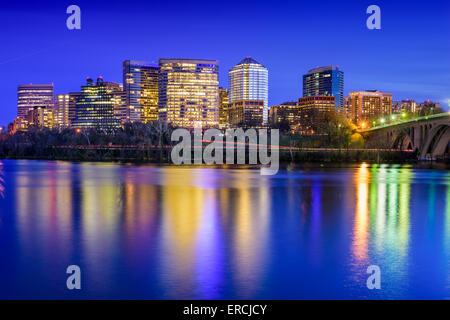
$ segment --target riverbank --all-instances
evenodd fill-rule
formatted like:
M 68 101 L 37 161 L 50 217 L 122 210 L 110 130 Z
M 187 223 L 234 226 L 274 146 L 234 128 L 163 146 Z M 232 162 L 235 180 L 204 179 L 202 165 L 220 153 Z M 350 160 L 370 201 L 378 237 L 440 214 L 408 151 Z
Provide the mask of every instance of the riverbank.
M 54 147 L 38 150 L 34 149 L 29 152 L 13 153 L 5 154 L 0 153 L 0 158 L 7 159 L 24 159 L 47 160 L 83 161 L 96 162 L 130 162 L 143 163 L 166 164 L 171 164 L 171 148 L 137 148 L 133 149 L 127 148 L 92 148 L 86 146 L 82 148 L 62 148 Z M 344 149 L 340 150 L 320 148 L 308 149 L 299 151 L 281 150 L 279 156 L 280 163 L 288 164 L 293 163 L 359 163 L 363 162 L 374 163 L 418 163 L 417 156 L 414 152 L 408 152 L 392 150 L 384 150 Z M 227 163 L 225 157 L 223 163 Z
M 109 133 L 93 129 L 81 131 L 71 129 L 53 130 L 33 128 L 25 132 L 19 132 L 13 135 L 0 135 L 0 158 L 81 161 L 106 161 L 158 163 L 166 164 L 172 163 L 171 151 L 175 144 L 172 140 L 172 134 L 173 128 L 164 126 L 158 123 L 150 124 L 133 123 L 127 125 L 122 129 Z M 417 161 L 417 153 L 410 151 L 389 150 L 376 147 L 366 147 L 361 136 L 357 139 L 350 139 L 350 131 L 345 137 L 333 131 L 327 134 L 305 135 L 295 135 L 285 132 L 280 134 L 279 145 L 279 161 L 283 163 L 303 163 L 307 162 L 330 163 L 336 162 L 349 163 L 369 162 L 378 163 L 401 163 Z M 203 154 L 210 141 L 203 141 Z M 236 142 L 235 148 L 242 152 L 242 145 Z M 191 159 L 194 159 L 194 147 L 191 152 Z M 224 152 L 223 163 L 230 162 L 225 160 L 226 152 Z M 248 162 L 248 149 L 246 148 L 246 157 Z M 258 149 L 258 154 L 262 151 Z

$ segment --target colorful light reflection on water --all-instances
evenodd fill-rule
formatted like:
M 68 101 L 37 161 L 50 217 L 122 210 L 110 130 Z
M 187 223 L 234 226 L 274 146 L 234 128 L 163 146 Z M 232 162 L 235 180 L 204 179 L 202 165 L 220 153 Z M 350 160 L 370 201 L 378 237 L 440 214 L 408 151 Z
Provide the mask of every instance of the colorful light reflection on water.
M 281 171 L 275 176 L 260 176 L 259 170 L 137 166 L 132 165 L 4 160 L 0 166 L 0 298 L 125 299 L 350 299 L 411 299 L 450 298 L 450 171 L 415 168 L 405 165 L 360 165 L 341 168 L 306 167 L 290 171 Z M 71 264 L 80 265 L 82 272 L 82 291 L 67 291 L 65 268 Z M 382 272 L 382 290 L 367 290 L 366 285 L 366 268 L 373 264 L 379 265 Z

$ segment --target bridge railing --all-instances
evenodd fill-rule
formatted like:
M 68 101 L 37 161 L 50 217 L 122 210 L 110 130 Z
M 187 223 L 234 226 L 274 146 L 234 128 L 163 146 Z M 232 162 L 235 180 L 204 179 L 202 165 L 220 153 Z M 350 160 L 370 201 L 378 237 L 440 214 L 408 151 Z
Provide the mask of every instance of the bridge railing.
M 393 123 L 388 123 L 364 129 L 361 129 L 357 131 L 361 133 L 368 132 L 378 130 L 385 128 L 391 127 L 408 123 L 410 123 L 433 119 L 437 118 L 450 117 L 450 112 L 444 112 L 446 113 L 441 113 L 425 116 L 414 118 L 406 119 L 402 119 Z

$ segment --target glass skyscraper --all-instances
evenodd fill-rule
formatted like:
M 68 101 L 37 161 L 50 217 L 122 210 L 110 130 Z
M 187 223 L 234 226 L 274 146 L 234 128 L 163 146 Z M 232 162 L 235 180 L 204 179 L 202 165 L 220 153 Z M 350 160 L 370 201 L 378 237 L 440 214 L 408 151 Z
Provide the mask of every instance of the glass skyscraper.
M 158 119 L 158 66 L 156 65 L 141 61 L 127 60 L 123 62 L 123 82 L 126 99 L 126 104 L 125 113 L 126 121 L 133 122 L 139 121 L 145 123 Z
M 54 88 L 53 84 L 27 84 L 23 85 L 18 85 L 18 92 L 17 113 L 19 118 L 26 119 L 28 111 L 36 107 L 51 107 L 53 103 L 53 96 Z
M 309 70 L 307 74 L 303 75 L 303 97 L 320 96 L 335 96 L 335 105 L 339 112 L 343 112 L 344 100 L 343 94 L 344 84 L 344 72 L 335 66 L 327 66 L 325 67 L 320 67 Z
M 200 125 L 206 127 L 217 126 L 219 121 L 219 97 L 218 74 L 219 65 L 217 60 L 177 59 L 160 59 L 159 62 L 160 71 L 159 76 L 159 115 L 160 119 L 175 126 L 192 128 Z
M 268 117 L 268 69 L 258 62 L 250 57 L 246 57 L 229 71 L 229 97 L 230 103 L 245 100 L 260 100 L 264 101 L 263 119 L 264 123 L 267 123 Z
M 71 125 L 76 128 L 96 128 L 110 131 L 110 130 L 121 127 L 120 119 L 116 118 L 117 106 L 121 101 L 117 101 L 117 95 L 116 93 L 120 88 L 119 84 L 114 84 L 110 82 L 103 82 L 103 80 L 100 76 L 95 84 L 92 79 L 88 78 L 86 85 L 81 87 L 81 92 L 76 103 L 76 118 Z

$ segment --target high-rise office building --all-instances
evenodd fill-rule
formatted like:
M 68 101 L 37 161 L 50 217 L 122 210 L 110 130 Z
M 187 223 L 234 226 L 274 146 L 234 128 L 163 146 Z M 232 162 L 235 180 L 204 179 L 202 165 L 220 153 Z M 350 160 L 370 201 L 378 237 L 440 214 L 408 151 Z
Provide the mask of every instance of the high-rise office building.
M 335 114 L 337 110 L 335 104 L 335 96 L 310 96 L 308 97 L 303 97 L 298 100 L 300 128 L 301 132 L 306 134 L 310 134 L 314 133 L 324 127 Z
M 52 106 L 53 102 L 53 94 L 54 88 L 53 84 L 26 84 L 18 86 L 18 94 L 17 113 L 19 118 L 26 118 L 27 114 L 29 110 L 35 107 L 48 107 Z
M 145 123 L 151 121 L 158 120 L 158 66 L 146 62 L 140 61 L 127 60 L 123 62 L 123 82 L 126 100 L 126 121 L 133 122 L 139 121 Z
M 159 62 L 160 71 L 159 76 L 159 116 L 162 121 L 169 123 L 175 126 L 191 128 L 198 126 L 208 127 L 217 126 L 219 121 L 219 99 L 218 72 L 219 66 L 217 60 L 177 59 L 160 59 Z
M 70 124 L 69 119 L 69 114 L 70 96 L 67 94 L 58 94 L 60 95 L 55 95 L 54 100 L 54 107 L 53 107 L 55 119 L 56 126 L 61 127 L 59 128 L 69 127 Z
M 34 126 L 40 128 L 54 128 L 57 126 L 56 115 L 55 111 L 52 107 L 44 106 L 36 106 L 27 111 L 27 116 L 28 126 Z
M 351 112 L 350 105 L 350 101 L 349 97 L 344 97 L 343 104 L 343 112 L 342 112 L 346 119 L 351 119 Z
M 113 91 L 115 98 L 115 114 L 116 118 L 120 119 L 121 123 L 123 124 L 129 121 L 127 116 L 128 116 L 127 100 L 127 96 L 126 92 L 123 88 L 123 84 L 122 86 L 121 84 L 119 89 Z
M 269 114 L 270 123 L 275 127 L 281 124 L 287 124 L 290 128 L 295 129 L 299 124 L 299 107 L 297 102 L 286 102 L 279 105 L 275 105 L 270 107 Z
M 229 91 L 230 90 L 219 87 L 219 126 L 224 127 L 229 124 L 228 119 L 228 113 L 229 95 Z
M 76 118 L 76 104 L 78 99 L 81 94 L 80 92 L 72 92 L 70 93 L 69 94 L 69 116 L 68 114 L 69 120 L 69 125 L 73 124 L 72 123 Z
M 119 86 L 118 84 L 104 83 L 102 78 L 100 76 L 95 84 L 92 79 L 88 78 L 86 85 L 81 87 L 81 93 L 76 104 L 76 118 L 71 125 L 76 128 L 96 128 L 109 131 L 121 127 L 121 121 L 116 117 L 117 101 L 116 91 Z
M 259 127 L 263 126 L 263 117 L 265 102 L 262 100 L 242 100 L 236 101 L 230 103 L 228 107 L 229 119 L 229 124 L 233 127 L 244 127 L 246 128 Z
M 123 85 L 115 82 L 109 82 L 103 81 L 103 85 L 109 89 L 109 92 L 113 94 L 114 108 L 114 114 L 117 119 L 119 119 L 122 124 L 128 121 L 127 115 L 126 94 L 126 93 L 123 88 Z
M 320 67 L 309 70 L 307 74 L 303 75 L 303 97 L 318 96 L 335 96 L 335 105 L 339 112 L 344 112 L 344 99 L 343 95 L 344 85 L 344 72 L 335 66 L 327 66 L 325 67 Z
M 246 57 L 229 71 L 229 99 L 230 103 L 243 100 L 260 100 L 264 101 L 264 110 L 263 115 L 264 123 L 267 123 L 268 117 L 268 69 L 258 62 L 250 57 Z
M 29 123 L 28 125 L 28 120 L 25 118 L 18 117 L 14 118 L 13 123 L 10 123 L 8 126 L 8 134 L 14 134 L 19 131 L 25 131 L 28 129 Z
M 363 91 L 351 92 L 349 94 L 349 101 L 351 113 L 351 119 L 355 124 L 360 125 L 364 122 L 373 120 L 378 117 L 392 114 L 392 93 L 383 93 L 377 90 L 367 90 Z

